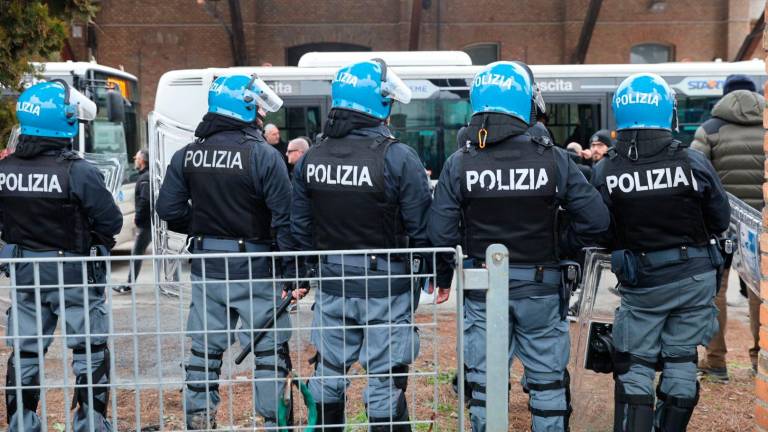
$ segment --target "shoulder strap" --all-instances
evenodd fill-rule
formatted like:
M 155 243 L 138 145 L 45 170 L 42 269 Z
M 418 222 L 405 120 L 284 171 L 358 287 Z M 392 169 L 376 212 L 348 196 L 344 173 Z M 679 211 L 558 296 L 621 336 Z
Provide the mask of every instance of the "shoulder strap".
M 615 148 L 616 147 L 610 147 L 608 150 L 607 155 L 610 160 L 611 160 L 615 159 L 618 155 L 618 153 Z
M 680 149 L 686 147 L 688 147 L 681 142 L 681 141 L 673 139 L 668 149 L 668 155 L 672 155 Z
M 383 144 L 385 145 L 384 152 L 386 152 L 387 148 L 392 144 L 398 142 L 398 140 L 391 136 L 378 136 L 369 147 L 372 150 L 376 149 Z
M 531 142 L 537 144 L 537 154 L 542 155 L 545 150 L 553 148 L 553 144 L 549 137 L 543 136 L 531 136 L 529 135 Z

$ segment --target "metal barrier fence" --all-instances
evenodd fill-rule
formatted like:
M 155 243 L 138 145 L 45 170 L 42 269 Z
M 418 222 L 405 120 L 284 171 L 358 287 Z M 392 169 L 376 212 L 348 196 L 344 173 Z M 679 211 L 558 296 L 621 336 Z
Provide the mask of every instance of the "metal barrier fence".
M 10 310 L 0 340 L 0 375 L 13 368 L 1 391 L 13 400 L 17 413 L 10 430 L 36 430 L 34 408 L 24 411 L 25 402 L 38 398 L 39 430 L 105 430 L 107 422 L 115 430 L 184 430 L 188 413 L 195 412 L 202 428 L 236 430 L 310 430 L 318 415 L 308 395 L 321 393 L 319 404 L 334 403 L 337 395 L 344 405 L 346 430 L 366 430 L 370 426 L 410 425 L 413 430 L 464 430 L 467 426 L 464 409 L 462 344 L 463 290 L 497 288 L 488 292 L 488 334 L 497 339 L 508 330 L 507 252 L 502 246 L 492 246 L 488 252 L 488 268 L 463 270 L 460 258 L 453 298 L 457 309 L 437 305 L 424 291 L 428 283 L 433 283 L 439 253 L 462 257 L 461 249 L 446 248 L 286 253 L 201 254 L 128 257 L 24 257 L 0 260 L 8 275 L 0 280 L 0 307 Z M 488 343 L 488 399 L 488 430 L 507 430 L 508 371 L 504 344 Z M 295 310 L 280 315 L 282 286 L 309 283 L 313 288 Z M 138 258 L 153 263 L 137 281 L 131 263 Z M 133 274 L 130 294 L 118 295 L 109 288 L 125 284 L 127 273 Z M 396 419 L 396 402 L 403 393 L 409 417 Z M 316 273 L 303 276 L 301 263 L 320 262 Z M 310 362 L 319 344 L 323 349 L 316 365 L 324 371 L 318 375 Z M 365 409 L 388 410 L 390 414 L 369 420 Z M 412 264 L 416 256 L 429 264 L 422 273 Z M 350 295 L 362 287 L 360 298 L 337 302 L 339 296 Z M 454 394 L 449 378 L 458 373 L 458 394 Z M 160 274 L 158 267 L 173 268 L 175 275 Z M 168 279 L 175 281 L 173 290 L 160 289 Z M 449 330 L 456 318 L 456 344 Z M 287 426 L 292 394 L 293 424 Z M 0 427 L 7 425 L 5 416 L 0 416 Z M 282 267 L 286 276 L 273 276 Z M 200 277 L 189 273 L 193 265 Z

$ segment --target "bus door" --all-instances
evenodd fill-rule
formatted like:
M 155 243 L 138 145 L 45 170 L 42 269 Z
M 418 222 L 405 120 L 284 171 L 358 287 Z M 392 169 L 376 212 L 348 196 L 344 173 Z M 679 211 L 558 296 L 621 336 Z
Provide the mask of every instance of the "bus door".
M 584 95 L 568 94 L 562 94 L 548 95 L 545 92 L 544 96 L 547 107 L 547 114 L 545 122 L 558 146 L 564 147 L 571 142 L 577 142 L 585 147 L 589 145 L 590 137 L 597 131 L 608 126 L 608 114 L 609 98 L 607 94 Z
M 308 137 L 312 142 L 322 130 L 323 125 L 327 116 L 330 103 L 329 97 L 325 96 L 307 96 L 305 97 L 283 97 L 284 105 L 280 110 L 274 113 L 269 113 L 266 118 L 266 123 L 272 123 L 280 129 L 281 138 L 286 142 L 298 137 Z

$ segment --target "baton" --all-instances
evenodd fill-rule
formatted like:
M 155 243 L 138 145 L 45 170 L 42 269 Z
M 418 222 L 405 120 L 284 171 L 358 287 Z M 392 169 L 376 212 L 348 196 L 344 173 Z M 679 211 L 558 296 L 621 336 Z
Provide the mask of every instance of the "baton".
M 273 325 L 275 319 L 283 314 L 287 309 L 293 300 L 292 291 L 294 290 L 287 290 L 287 295 L 277 307 L 274 312 L 270 315 L 262 325 L 251 330 L 252 335 L 252 339 L 248 346 L 244 348 L 235 360 L 236 365 L 241 364 L 251 351 L 255 350 L 256 345 L 267 331 L 261 331 L 257 334 L 253 331 L 257 328 L 263 330 Z

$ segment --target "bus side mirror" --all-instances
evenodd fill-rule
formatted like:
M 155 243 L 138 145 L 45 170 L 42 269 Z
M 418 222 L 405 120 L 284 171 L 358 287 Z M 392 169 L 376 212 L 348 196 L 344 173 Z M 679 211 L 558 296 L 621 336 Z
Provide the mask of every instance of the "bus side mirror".
M 108 121 L 118 123 L 123 123 L 125 119 L 125 102 L 123 97 L 119 91 L 113 90 L 107 90 L 107 101 Z

